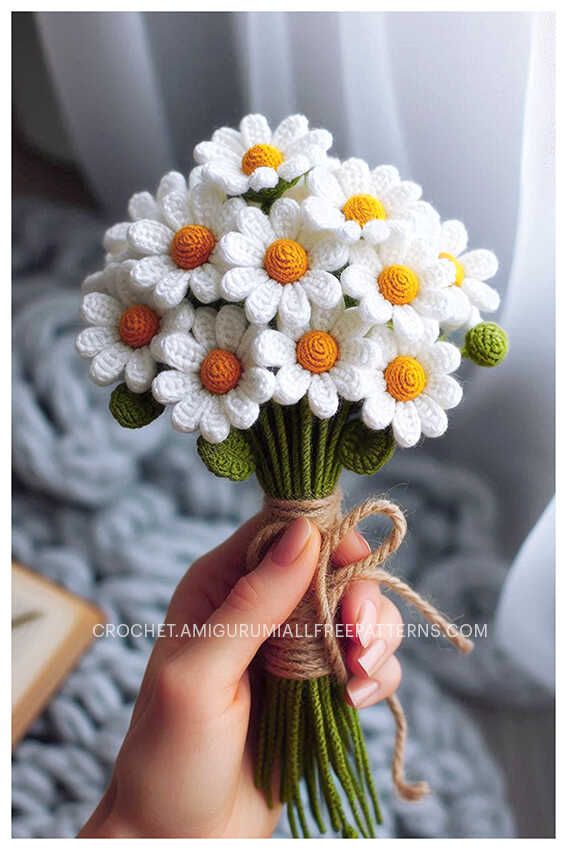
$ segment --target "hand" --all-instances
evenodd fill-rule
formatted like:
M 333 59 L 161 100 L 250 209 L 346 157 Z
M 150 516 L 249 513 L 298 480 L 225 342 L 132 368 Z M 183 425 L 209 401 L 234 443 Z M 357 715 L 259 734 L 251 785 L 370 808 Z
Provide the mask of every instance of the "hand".
M 283 624 L 308 589 L 317 563 L 321 534 L 308 519 L 296 519 L 273 545 L 255 571 L 244 575 L 245 552 L 259 526 L 257 516 L 240 528 L 231 538 L 196 562 L 180 582 L 172 598 L 165 621 L 180 631 L 185 624 L 212 627 L 205 636 L 196 638 L 173 634 L 159 637 L 150 658 L 126 738 L 119 753 L 109 787 L 79 837 L 270 837 L 280 815 L 280 808 L 269 809 L 253 781 L 253 751 L 249 735 L 251 695 L 249 667 L 262 642 L 262 629 Z M 397 689 L 402 674 L 394 653 L 400 642 L 401 615 L 391 601 L 382 596 L 376 583 L 361 580 L 352 584 L 342 600 L 342 620 L 359 638 L 348 641 L 346 660 L 352 675 L 347 687 L 347 697 L 355 707 L 365 707 L 386 698 Z M 368 543 L 354 530 L 342 542 L 332 558 L 337 565 L 352 563 L 369 553 Z

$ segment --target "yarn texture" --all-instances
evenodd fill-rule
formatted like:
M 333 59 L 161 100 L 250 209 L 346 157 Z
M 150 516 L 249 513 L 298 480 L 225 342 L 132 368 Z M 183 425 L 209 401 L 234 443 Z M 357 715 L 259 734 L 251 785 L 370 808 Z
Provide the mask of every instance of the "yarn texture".
M 491 322 L 483 322 L 470 329 L 465 337 L 465 353 L 475 364 L 485 367 L 494 367 L 500 364 L 507 356 L 509 343 L 507 334 L 501 327 Z

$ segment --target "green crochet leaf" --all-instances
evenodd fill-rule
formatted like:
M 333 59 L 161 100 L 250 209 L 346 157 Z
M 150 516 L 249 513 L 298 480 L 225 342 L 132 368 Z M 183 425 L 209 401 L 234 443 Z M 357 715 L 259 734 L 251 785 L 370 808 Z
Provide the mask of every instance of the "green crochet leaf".
M 109 403 L 109 409 L 114 418 L 122 427 L 134 429 L 143 427 L 149 424 L 163 412 L 164 406 L 155 400 L 150 391 L 139 394 L 130 391 L 126 384 L 122 383 L 113 390 Z
M 358 474 L 370 475 L 374 474 L 386 463 L 391 459 L 395 449 L 395 443 L 391 428 L 378 431 L 370 430 L 359 420 L 353 420 L 344 427 L 338 449 L 338 459 L 345 468 Z
M 250 189 L 242 196 L 244 200 L 260 204 L 264 212 L 268 212 L 275 200 L 282 196 L 284 192 L 295 186 L 304 175 L 301 175 L 291 181 L 286 181 L 280 178 L 278 183 L 275 187 L 256 191 Z
M 228 478 L 234 481 L 242 481 L 249 477 L 255 470 L 255 460 L 251 449 L 242 432 L 232 428 L 227 438 L 219 444 L 213 444 L 207 441 L 201 436 L 197 439 L 197 449 L 201 458 L 210 471 L 218 477 Z

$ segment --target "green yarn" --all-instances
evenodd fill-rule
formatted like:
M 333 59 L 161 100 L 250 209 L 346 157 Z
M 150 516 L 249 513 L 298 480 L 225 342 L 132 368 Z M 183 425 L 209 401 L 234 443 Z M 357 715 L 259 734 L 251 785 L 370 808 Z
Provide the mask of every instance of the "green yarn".
M 358 474 L 370 475 L 374 474 L 386 463 L 391 459 L 395 450 L 395 442 L 391 428 L 375 431 L 367 428 L 360 420 L 356 419 L 348 423 L 343 430 L 338 448 L 338 457 L 341 463 L 345 468 Z
M 250 202 L 260 204 L 263 212 L 269 213 L 272 204 L 288 190 L 297 184 L 303 175 L 301 175 L 291 181 L 286 181 L 280 178 L 278 184 L 272 188 L 268 188 L 257 191 L 250 189 L 242 195 L 243 199 Z
M 109 410 L 116 421 L 123 427 L 133 429 L 144 427 L 156 419 L 164 410 L 164 406 L 153 398 L 151 391 L 138 394 L 130 391 L 125 383 L 121 383 L 112 391 L 109 403 Z
M 509 345 L 508 335 L 498 324 L 491 322 L 482 322 L 469 330 L 465 338 L 465 344 L 462 352 L 463 356 L 467 357 L 477 365 L 484 367 L 494 367 L 500 364 L 507 356 Z
M 209 470 L 217 477 L 228 478 L 234 481 L 243 481 L 251 475 L 255 468 L 255 458 L 249 443 L 242 431 L 232 428 L 227 438 L 219 444 L 213 444 L 207 441 L 201 436 L 197 439 L 197 449 L 201 458 Z

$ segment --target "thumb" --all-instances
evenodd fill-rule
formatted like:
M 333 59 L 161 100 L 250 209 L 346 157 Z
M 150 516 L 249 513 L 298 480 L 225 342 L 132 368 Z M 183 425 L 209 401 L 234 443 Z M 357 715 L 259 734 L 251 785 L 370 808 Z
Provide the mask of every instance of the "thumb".
M 223 602 L 206 623 L 206 635 L 189 649 L 194 675 L 206 676 L 209 683 L 212 675 L 220 686 L 236 686 L 258 650 L 269 634 L 270 630 L 284 623 L 306 593 L 317 565 L 321 540 L 318 528 L 305 518 L 298 518 L 290 524 L 280 539 L 273 545 L 255 570 L 241 577 Z

